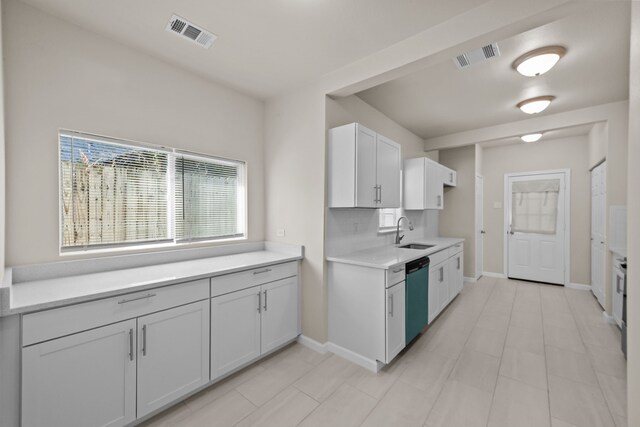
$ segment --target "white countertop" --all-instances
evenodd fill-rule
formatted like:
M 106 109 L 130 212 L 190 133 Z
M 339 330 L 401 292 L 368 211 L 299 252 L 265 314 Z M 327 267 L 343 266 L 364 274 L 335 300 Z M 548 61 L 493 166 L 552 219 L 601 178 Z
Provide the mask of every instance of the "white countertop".
M 226 274 L 267 265 L 303 259 L 302 253 L 284 253 L 266 250 L 258 251 L 147 266 L 72 276 L 16 283 L 11 285 L 9 291 L 4 294 L 1 314 L 3 316 L 45 309 L 92 300 L 193 280 Z M 9 300 L 7 305 L 5 297 Z
M 399 245 L 387 245 L 336 256 L 326 257 L 327 261 L 334 262 L 357 265 L 368 267 L 386 269 L 399 264 L 404 264 L 411 261 L 437 252 L 464 241 L 462 238 L 449 238 L 439 237 L 416 240 L 411 242 L 404 242 Z M 423 250 L 402 248 L 398 247 L 410 243 L 415 243 L 429 245 L 435 245 L 431 248 Z

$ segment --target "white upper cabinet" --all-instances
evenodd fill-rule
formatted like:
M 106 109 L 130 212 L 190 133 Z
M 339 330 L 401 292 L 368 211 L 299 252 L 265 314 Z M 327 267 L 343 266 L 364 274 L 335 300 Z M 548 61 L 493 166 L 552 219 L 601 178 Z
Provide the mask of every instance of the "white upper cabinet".
M 443 209 L 443 166 L 428 158 L 424 157 L 420 158 L 408 159 L 404 161 L 403 176 L 404 208 L 408 210 Z
M 400 170 L 401 164 L 400 145 L 383 136 L 376 133 L 357 123 L 346 124 L 329 130 L 328 159 L 328 206 L 336 208 L 400 208 Z

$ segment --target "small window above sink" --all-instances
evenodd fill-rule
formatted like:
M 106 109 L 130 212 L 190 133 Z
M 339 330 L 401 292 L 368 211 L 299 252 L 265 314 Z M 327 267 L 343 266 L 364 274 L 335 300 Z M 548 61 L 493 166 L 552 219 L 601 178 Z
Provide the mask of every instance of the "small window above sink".
M 431 248 L 435 246 L 436 245 L 429 245 L 413 243 L 414 244 L 408 244 L 400 246 L 398 247 L 401 248 L 412 249 L 423 250 Z

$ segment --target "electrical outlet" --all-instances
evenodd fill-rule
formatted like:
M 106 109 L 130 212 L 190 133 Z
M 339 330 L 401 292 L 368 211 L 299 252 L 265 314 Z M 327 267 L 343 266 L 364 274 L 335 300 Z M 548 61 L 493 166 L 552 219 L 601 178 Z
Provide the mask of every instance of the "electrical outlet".
M 285 229 L 283 228 L 279 229 L 277 229 L 277 237 L 285 237 Z

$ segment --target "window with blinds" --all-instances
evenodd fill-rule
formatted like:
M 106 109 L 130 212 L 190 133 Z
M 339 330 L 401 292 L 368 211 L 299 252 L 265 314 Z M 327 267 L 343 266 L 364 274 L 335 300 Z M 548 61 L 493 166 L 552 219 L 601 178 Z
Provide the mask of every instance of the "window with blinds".
M 239 214 L 243 198 L 243 180 L 241 163 L 206 159 L 183 155 L 175 158 L 175 204 L 176 208 L 175 221 L 176 240 L 181 241 L 187 241 L 222 238 L 238 237 L 243 235 L 243 216 Z
M 174 243 L 240 237 L 244 237 L 245 223 L 245 163 L 180 153 L 171 149 L 150 147 L 73 132 L 61 132 L 59 136 L 61 219 L 61 250 L 67 251 L 157 243 Z

